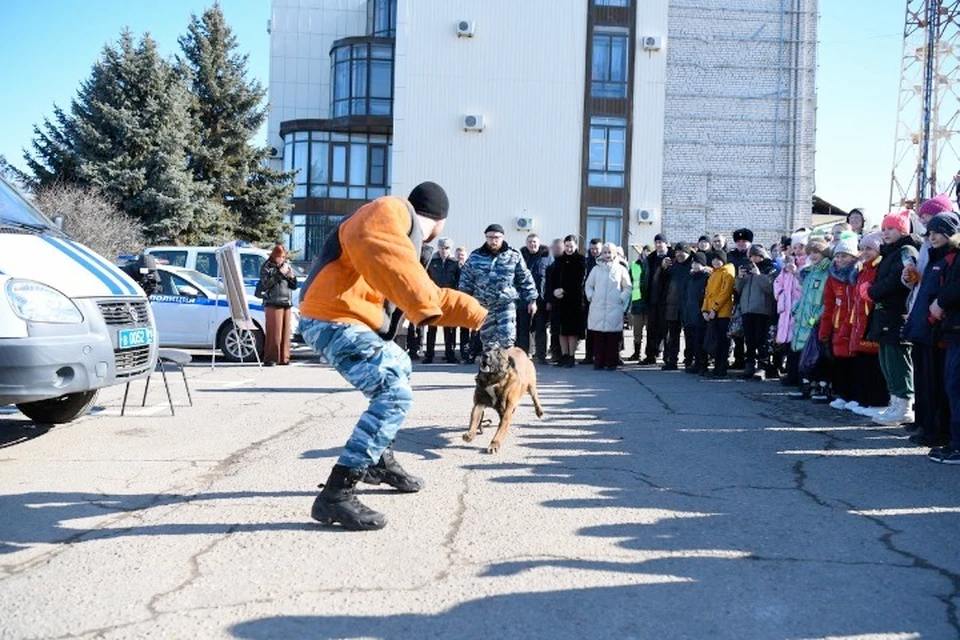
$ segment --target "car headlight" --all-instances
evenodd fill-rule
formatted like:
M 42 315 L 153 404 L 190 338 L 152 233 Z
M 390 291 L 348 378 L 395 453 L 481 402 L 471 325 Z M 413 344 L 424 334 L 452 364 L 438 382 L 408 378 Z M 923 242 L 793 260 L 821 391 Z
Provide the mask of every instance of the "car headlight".
M 46 285 L 33 280 L 9 280 L 6 286 L 6 293 L 9 303 L 16 314 L 25 321 L 44 323 L 74 324 L 83 322 L 83 316 L 74 303 L 62 293 Z

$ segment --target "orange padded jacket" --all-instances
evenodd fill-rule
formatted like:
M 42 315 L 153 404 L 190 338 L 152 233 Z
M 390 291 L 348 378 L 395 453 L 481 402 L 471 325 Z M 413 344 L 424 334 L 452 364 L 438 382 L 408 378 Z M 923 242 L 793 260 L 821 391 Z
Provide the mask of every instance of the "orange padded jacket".
M 437 288 L 419 261 L 418 250 L 411 239 L 411 226 L 417 223 L 410 204 L 398 197 L 387 195 L 363 206 L 339 225 L 335 236 L 324 245 L 323 254 L 312 270 L 300 306 L 301 316 L 325 321 L 363 324 L 378 332 L 384 324 L 385 302 L 393 302 L 412 323 L 478 329 L 487 313 L 473 297 L 453 290 Z

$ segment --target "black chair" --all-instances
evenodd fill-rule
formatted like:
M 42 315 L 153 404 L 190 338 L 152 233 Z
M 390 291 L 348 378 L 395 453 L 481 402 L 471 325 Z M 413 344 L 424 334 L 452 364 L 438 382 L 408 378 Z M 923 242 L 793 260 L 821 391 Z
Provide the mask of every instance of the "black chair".
M 181 373 L 189 402 L 189 406 L 193 406 L 191 394 L 184 367 L 192 361 L 192 356 L 187 352 L 182 350 L 166 348 L 160 348 L 158 352 L 157 364 L 154 373 L 159 370 L 162 376 L 168 400 L 171 416 L 176 415 L 165 368 L 167 364 L 177 367 Z M 130 385 L 130 381 L 126 385 L 120 415 L 124 417 Z M 141 406 L 145 406 L 150 384 L 151 375 L 147 377 Z

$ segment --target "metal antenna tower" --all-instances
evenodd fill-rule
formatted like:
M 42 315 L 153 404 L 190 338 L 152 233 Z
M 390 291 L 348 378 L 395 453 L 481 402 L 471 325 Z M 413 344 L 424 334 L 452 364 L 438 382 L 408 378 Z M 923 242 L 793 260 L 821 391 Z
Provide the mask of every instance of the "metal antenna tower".
M 954 176 L 960 173 L 960 27 L 960 0 L 907 0 L 898 106 L 898 121 L 889 200 L 891 207 L 911 205 L 950 189 L 955 182 Z

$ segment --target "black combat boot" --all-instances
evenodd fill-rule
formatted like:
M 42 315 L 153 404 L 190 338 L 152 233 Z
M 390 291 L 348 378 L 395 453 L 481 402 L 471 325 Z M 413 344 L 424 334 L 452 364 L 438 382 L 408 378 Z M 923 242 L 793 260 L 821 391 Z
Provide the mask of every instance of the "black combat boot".
M 364 469 L 352 469 L 339 464 L 334 466 L 328 479 L 321 492 L 314 501 L 311 514 L 314 519 L 324 525 L 339 523 L 347 530 L 372 530 L 385 528 L 387 522 L 386 517 L 362 504 L 355 495 L 355 486 L 364 474 Z
M 375 465 L 367 468 L 365 474 L 361 480 L 365 483 L 375 485 L 385 483 L 403 493 L 414 493 L 420 491 L 424 486 L 423 480 L 406 472 L 396 460 L 391 447 L 384 451 L 379 462 Z

